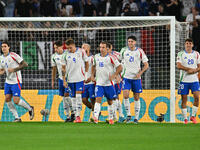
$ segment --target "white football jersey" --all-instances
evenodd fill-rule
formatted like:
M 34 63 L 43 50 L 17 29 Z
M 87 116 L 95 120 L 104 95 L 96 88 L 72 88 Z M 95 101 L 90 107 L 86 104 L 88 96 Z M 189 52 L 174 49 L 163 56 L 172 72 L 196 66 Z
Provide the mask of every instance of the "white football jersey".
M 88 77 L 91 77 L 91 72 L 94 59 L 93 55 L 89 56 L 88 59 L 89 66 L 88 73 Z M 86 83 L 85 84 L 85 85 L 92 84 L 94 84 L 94 82 L 90 81 L 92 82 Z
M 148 59 L 146 55 L 142 49 L 138 47 L 135 48 L 135 50 L 131 50 L 127 47 L 125 47 L 121 49 L 120 54 L 120 58 L 123 64 L 123 71 L 122 76 L 125 78 L 130 79 L 134 79 L 141 69 L 141 62 L 148 62 Z
M 11 52 L 6 56 L 2 55 L 1 57 L 0 64 L 0 69 L 5 69 L 6 73 L 6 80 L 5 82 L 9 84 L 15 84 L 22 83 L 22 80 L 21 71 L 19 71 L 11 73 L 8 72 L 8 68 L 15 68 L 19 66 L 19 65 L 23 60 L 19 55 L 13 52 Z
M 66 74 L 67 72 L 67 78 L 69 83 L 80 82 L 85 80 L 85 72 L 84 63 L 88 61 L 88 58 L 86 54 L 85 50 L 81 49 L 82 48 L 77 48 L 75 52 L 73 53 L 69 52 L 65 55 L 63 57 L 62 61 L 62 65 L 66 65 L 67 69 Z
M 197 64 L 200 64 L 200 57 L 198 52 L 196 51 L 192 51 L 192 53 L 188 53 L 184 50 L 185 51 L 180 51 L 177 56 L 177 62 L 181 63 L 184 67 L 193 68 L 197 68 Z M 188 82 L 186 83 L 193 82 L 197 82 L 199 81 L 198 77 L 198 73 L 193 74 L 189 74 L 185 71 L 184 70 L 180 70 L 180 82 Z
M 51 60 L 51 66 L 53 67 L 57 67 L 59 78 L 59 79 L 63 80 L 62 77 L 62 62 L 61 64 L 62 57 L 64 53 L 62 54 L 54 53 L 53 55 L 52 53 Z
M 96 85 L 104 86 L 108 86 L 113 85 L 113 81 L 110 81 L 109 76 L 113 75 L 113 74 L 115 71 L 115 67 L 118 67 L 120 65 L 119 61 L 112 56 L 113 55 L 108 55 L 108 54 L 104 57 L 103 58 L 100 54 L 96 54 L 94 58 L 93 66 L 94 64 L 96 67 Z

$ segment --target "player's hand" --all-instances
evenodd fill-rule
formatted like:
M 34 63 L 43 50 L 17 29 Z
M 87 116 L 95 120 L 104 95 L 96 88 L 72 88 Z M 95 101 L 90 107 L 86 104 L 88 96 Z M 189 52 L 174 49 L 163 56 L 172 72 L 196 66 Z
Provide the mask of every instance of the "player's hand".
M 68 86 L 68 85 L 66 81 L 64 79 L 63 84 L 63 85 L 66 89 Z
M 12 68 L 8 68 L 8 72 L 10 73 L 14 72 L 14 69 Z
M 89 77 L 86 81 L 85 79 L 85 83 L 89 83 L 91 81 L 91 77 Z
M 116 75 L 114 74 L 110 75 L 109 76 L 110 81 L 114 81 L 112 80 L 116 79 Z
M 121 79 L 119 75 L 117 75 L 116 78 L 115 78 L 117 83 L 120 83 L 121 81 Z
M 139 79 L 141 76 L 142 75 L 140 71 L 137 75 L 136 73 L 135 79 Z
M 188 70 L 187 73 L 189 74 L 193 74 L 197 72 L 196 69 L 192 69 L 192 68 Z
M 91 76 L 91 81 L 96 82 L 95 78 L 93 77 L 95 76 Z

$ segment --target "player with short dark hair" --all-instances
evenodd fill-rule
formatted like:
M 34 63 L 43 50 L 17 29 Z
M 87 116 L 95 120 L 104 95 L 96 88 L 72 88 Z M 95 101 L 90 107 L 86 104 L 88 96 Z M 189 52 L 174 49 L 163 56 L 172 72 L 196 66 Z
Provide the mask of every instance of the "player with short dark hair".
M 21 119 L 17 112 L 17 111 L 13 103 L 12 102 L 12 97 L 14 102 L 14 103 L 20 106 L 21 106 L 29 111 L 30 119 L 31 120 L 33 119 L 34 115 L 34 108 L 28 104 L 23 100 L 20 98 L 21 94 L 22 78 L 21 74 L 21 70 L 28 66 L 28 64 L 17 54 L 13 52 L 10 52 L 10 46 L 8 42 L 7 41 L 3 41 L 1 45 L 1 47 L 3 54 L 0 58 L 0 75 L 6 73 L 6 80 L 4 85 L 4 89 L 5 99 L 7 105 L 10 111 L 11 111 L 15 118 L 14 122 L 21 122 Z
M 195 115 L 196 115 L 198 109 L 199 103 L 199 94 L 200 88 L 199 84 L 198 73 L 200 70 L 200 57 L 199 52 L 193 50 L 193 43 L 192 39 L 186 39 L 185 42 L 185 50 L 180 51 L 177 56 L 177 67 L 180 71 L 180 82 L 178 90 L 178 94 L 180 94 L 182 99 L 181 108 L 182 108 L 182 112 L 184 119 L 184 123 L 186 124 L 188 123 L 187 114 L 187 95 L 189 94 L 189 90 L 191 90 L 193 94 L 194 100 L 193 106 L 192 108 L 192 112 L 190 120 L 195 124 L 197 123 Z

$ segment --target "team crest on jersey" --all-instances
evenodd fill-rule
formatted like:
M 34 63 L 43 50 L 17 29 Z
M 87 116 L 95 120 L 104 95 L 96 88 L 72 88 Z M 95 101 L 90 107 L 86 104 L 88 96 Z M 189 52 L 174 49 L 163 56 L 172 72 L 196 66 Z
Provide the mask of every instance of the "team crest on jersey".
M 56 59 L 59 60 L 59 58 Z
M 184 59 L 187 59 L 187 57 L 184 57 Z
M 126 54 L 126 56 L 129 56 L 129 54 Z
M 71 56 L 68 56 L 68 58 L 71 58 Z

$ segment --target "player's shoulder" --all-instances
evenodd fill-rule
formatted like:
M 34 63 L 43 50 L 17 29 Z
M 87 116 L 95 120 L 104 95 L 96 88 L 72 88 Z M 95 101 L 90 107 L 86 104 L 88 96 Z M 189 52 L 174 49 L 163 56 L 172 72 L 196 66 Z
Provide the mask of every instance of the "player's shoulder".
M 15 57 L 20 56 L 18 54 L 14 52 L 10 52 L 10 56 L 14 56 Z
M 186 51 L 182 50 L 178 52 L 177 56 L 181 57 L 185 52 Z

